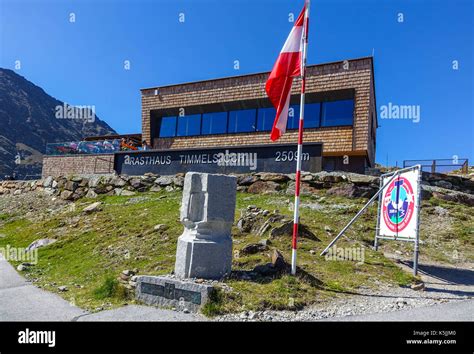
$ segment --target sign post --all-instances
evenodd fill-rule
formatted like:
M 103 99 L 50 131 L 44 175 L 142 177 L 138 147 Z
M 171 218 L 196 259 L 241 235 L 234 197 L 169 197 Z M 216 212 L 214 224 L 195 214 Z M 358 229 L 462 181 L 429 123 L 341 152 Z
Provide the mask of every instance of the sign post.
M 378 249 L 380 239 L 395 240 L 405 241 L 414 243 L 413 271 L 417 276 L 418 268 L 419 242 L 419 220 L 421 197 L 421 165 L 417 165 L 382 175 L 380 179 L 381 191 L 380 189 L 377 223 L 374 245 L 374 250 Z
M 416 165 L 411 167 L 405 168 L 389 173 L 385 174 L 380 177 L 380 187 L 378 191 L 350 221 L 321 253 L 321 256 L 325 255 L 328 251 L 344 233 L 375 200 L 378 196 L 379 204 L 377 218 L 376 234 L 374 244 L 374 249 L 378 250 L 379 239 L 399 240 L 410 241 L 414 242 L 414 275 L 417 275 L 419 246 L 419 224 L 421 185 L 421 165 Z

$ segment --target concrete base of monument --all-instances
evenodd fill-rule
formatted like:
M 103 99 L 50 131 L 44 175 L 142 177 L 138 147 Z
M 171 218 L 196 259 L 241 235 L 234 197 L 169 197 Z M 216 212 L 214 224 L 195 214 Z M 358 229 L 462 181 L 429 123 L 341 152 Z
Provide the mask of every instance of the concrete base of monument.
M 177 253 L 175 267 L 175 275 L 179 278 L 193 278 L 214 279 L 218 280 L 231 273 L 232 257 L 232 237 L 224 237 L 211 240 L 193 237 L 192 235 L 184 234 L 178 238 Z
M 137 300 L 148 305 L 170 308 L 174 308 L 180 311 L 185 311 L 198 312 L 208 301 L 214 290 L 214 286 L 207 284 L 199 284 L 189 280 L 180 280 L 164 276 L 140 276 L 137 278 L 136 297 Z

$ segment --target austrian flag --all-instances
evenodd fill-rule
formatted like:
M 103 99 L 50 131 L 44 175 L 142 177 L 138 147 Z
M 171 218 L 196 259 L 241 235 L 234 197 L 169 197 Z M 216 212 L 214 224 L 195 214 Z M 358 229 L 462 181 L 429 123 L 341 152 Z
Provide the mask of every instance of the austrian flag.
M 285 43 L 266 83 L 266 92 L 271 102 L 277 111 L 271 134 L 271 140 L 276 141 L 286 130 L 291 90 L 293 78 L 301 75 L 301 67 L 303 46 L 302 39 L 306 6 L 304 6 L 291 31 Z

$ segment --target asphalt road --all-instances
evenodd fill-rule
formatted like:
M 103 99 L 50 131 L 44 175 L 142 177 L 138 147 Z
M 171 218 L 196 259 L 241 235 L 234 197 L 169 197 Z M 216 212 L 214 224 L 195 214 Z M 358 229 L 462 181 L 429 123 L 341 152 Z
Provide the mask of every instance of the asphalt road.
M 165 310 L 147 306 L 128 306 L 117 309 L 104 311 L 92 314 L 88 313 L 81 309 L 72 305 L 58 295 L 38 288 L 26 281 L 0 254 L 0 321 L 194 321 L 205 320 L 205 317 L 195 314 L 187 314 L 170 310 Z

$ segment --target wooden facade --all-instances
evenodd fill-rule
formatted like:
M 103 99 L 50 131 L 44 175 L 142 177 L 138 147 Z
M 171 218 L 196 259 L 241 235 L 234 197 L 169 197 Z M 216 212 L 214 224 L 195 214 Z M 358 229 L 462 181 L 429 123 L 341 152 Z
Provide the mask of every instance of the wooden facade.
M 308 142 L 323 142 L 323 169 L 334 170 L 346 170 L 364 172 L 365 168 L 374 166 L 375 158 L 377 119 L 373 62 L 372 56 L 336 62 L 307 66 L 307 96 L 316 100 L 329 100 L 339 97 L 352 97 L 354 101 L 353 126 L 347 126 L 311 128 L 305 129 L 304 140 Z M 199 147 L 235 146 L 262 144 L 272 144 L 268 132 L 259 132 L 163 138 L 158 137 L 154 126 L 156 118 L 183 109 L 187 112 L 205 112 L 207 108 L 224 107 L 243 108 L 251 106 L 267 107 L 269 103 L 264 89 L 269 73 L 254 74 L 159 87 L 142 89 L 142 138 L 156 149 L 177 149 Z M 297 143 L 297 130 L 288 130 L 277 143 Z M 299 103 L 300 78 L 294 81 L 292 93 L 292 102 Z

